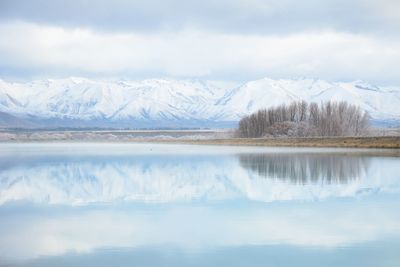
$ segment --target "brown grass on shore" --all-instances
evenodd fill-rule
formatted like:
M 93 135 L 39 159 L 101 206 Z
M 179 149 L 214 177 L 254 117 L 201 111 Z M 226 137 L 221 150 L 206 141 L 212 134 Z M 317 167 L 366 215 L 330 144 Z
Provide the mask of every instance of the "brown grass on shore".
M 153 142 L 172 143 L 185 143 L 196 144 L 219 145 L 231 145 L 254 146 L 272 146 L 295 147 L 337 147 L 360 148 L 388 148 L 395 149 L 400 148 L 400 137 L 396 136 L 390 137 L 389 135 L 384 137 L 321 137 L 299 138 L 239 138 L 219 139 L 197 140 L 152 140 Z

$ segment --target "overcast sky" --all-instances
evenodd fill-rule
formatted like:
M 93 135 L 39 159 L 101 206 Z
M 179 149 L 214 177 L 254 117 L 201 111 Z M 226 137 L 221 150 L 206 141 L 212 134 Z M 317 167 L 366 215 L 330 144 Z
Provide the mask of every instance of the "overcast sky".
M 22 80 L 76 76 L 95 78 L 113 78 L 136 79 L 166 77 L 177 78 L 193 78 L 235 81 L 245 81 L 263 77 L 280 78 L 313 77 L 336 81 L 347 81 L 360 79 L 383 85 L 400 85 L 400 0 L 392 0 L 207 0 L 198 1 L 160 0 L 114 0 L 110 1 L 68 0 L 0 0 L 0 78 Z

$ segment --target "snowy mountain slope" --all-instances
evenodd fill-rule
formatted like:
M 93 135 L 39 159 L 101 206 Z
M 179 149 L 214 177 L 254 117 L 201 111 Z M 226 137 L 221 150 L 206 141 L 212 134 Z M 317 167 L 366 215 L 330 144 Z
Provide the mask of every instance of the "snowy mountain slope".
M 333 83 L 321 80 L 315 79 L 283 80 L 274 80 L 266 78 L 260 80 L 249 82 L 229 93 L 222 98 L 219 103 L 228 107 L 235 107 L 237 112 L 232 114 L 234 117 L 230 117 L 231 120 L 237 120 L 242 116 L 253 112 L 259 109 L 300 100 L 311 101 L 319 103 L 331 100 L 336 101 L 345 101 L 359 106 L 363 109 L 369 112 L 372 117 L 376 119 L 400 119 L 400 90 L 380 88 L 361 81 L 357 81 L 349 83 Z
M 208 82 L 198 81 L 181 81 L 156 79 L 139 82 L 102 82 L 79 78 L 68 78 L 70 79 L 36 81 L 24 84 L 8 83 L 0 80 L 0 111 L 31 120 L 38 124 L 42 123 L 48 126 L 91 126 L 98 127 L 106 126 L 121 127 L 121 125 L 134 127 L 132 121 L 137 122 L 141 126 L 155 122 L 155 127 L 170 125 L 176 127 L 188 125 L 196 127 L 196 122 L 218 121 L 222 116 L 221 108 L 213 104 L 226 92 Z
M 36 125 L 49 126 L 86 126 L 139 127 L 146 125 L 157 127 L 162 126 L 185 127 L 218 125 L 218 123 L 238 121 L 241 117 L 262 108 L 266 108 L 298 100 L 314 101 L 318 102 L 332 100 L 344 100 L 357 105 L 368 111 L 374 119 L 383 120 L 400 120 L 400 90 L 396 88 L 382 88 L 360 81 L 348 83 L 334 83 L 316 79 L 276 80 L 267 78 L 249 82 L 233 89 L 220 88 L 210 81 L 189 80 L 155 79 L 140 81 L 99 81 L 82 78 L 68 78 L 55 80 L 41 80 L 25 83 L 12 83 L 0 80 L 0 112 L 16 117 L 25 121 L 30 121 Z

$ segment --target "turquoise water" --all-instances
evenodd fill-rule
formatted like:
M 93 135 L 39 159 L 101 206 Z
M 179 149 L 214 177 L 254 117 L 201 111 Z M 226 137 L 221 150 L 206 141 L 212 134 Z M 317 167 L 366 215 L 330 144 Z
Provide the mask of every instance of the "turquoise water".
M 400 266 L 400 160 L 399 153 L 375 150 L 267 148 L 146 144 L 0 144 L 0 266 Z

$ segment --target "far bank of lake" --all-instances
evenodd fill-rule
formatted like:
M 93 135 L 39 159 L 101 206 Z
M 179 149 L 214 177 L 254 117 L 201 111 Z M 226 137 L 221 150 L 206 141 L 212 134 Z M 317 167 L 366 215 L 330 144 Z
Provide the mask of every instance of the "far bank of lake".
M 390 136 L 343 137 L 276 137 L 254 138 L 235 138 L 232 130 L 129 130 L 61 130 L 57 131 L 35 130 L 19 130 L 9 131 L 3 130 L 0 134 L 0 142 L 134 142 L 171 143 L 219 145 L 261 146 L 306 147 L 337 147 L 360 148 L 400 148 L 400 136 L 396 135 Z

